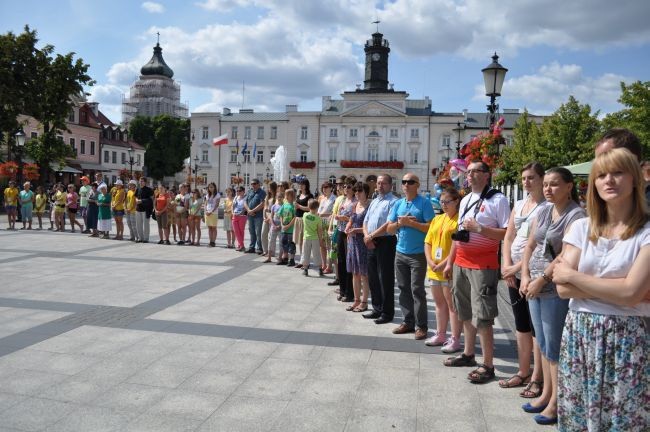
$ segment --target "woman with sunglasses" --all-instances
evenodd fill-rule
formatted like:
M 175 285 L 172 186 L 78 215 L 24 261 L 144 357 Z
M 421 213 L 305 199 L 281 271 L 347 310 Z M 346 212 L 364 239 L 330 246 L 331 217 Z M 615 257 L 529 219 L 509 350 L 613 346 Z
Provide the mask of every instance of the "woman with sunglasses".
M 542 165 L 537 162 L 531 162 L 523 167 L 521 171 L 521 178 L 524 191 L 529 195 L 525 198 L 516 202 L 512 211 L 504 239 L 503 250 L 502 276 L 508 287 L 510 300 L 515 320 L 518 361 L 518 372 L 510 378 L 499 380 L 499 386 L 503 388 L 510 388 L 528 385 L 519 395 L 525 398 L 536 398 L 541 394 L 543 379 L 541 354 L 535 338 L 534 331 L 526 298 L 519 293 L 521 281 L 521 261 L 524 249 L 528 240 L 531 225 L 539 211 L 547 205 L 542 189 L 545 171 Z M 530 372 L 531 353 L 534 353 L 534 367 L 532 376 Z
M 424 243 L 424 250 L 428 266 L 427 271 L 427 278 L 430 282 L 432 295 L 435 303 L 437 331 L 424 343 L 429 346 L 442 346 L 442 353 L 455 353 L 461 349 L 460 337 L 462 325 L 454 308 L 448 279 L 442 274 L 447 262 L 452 244 L 451 234 L 457 231 L 458 223 L 458 210 L 460 203 L 460 193 L 454 188 L 444 189 L 440 197 L 440 203 L 444 213 L 437 216 L 431 221 Z M 446 338 L 447 325 L 449 321 L 451 325 L 451 338 Z
M 354 210 L 357 201 L 353 189 L 357 181 L 353 178 L 347 178 L 344 187 L 344 198 L 334 218 L 337 224 L 337 255 L 338 273 L 340 290 L 337 300 L 345 302 L 353 302 L 354 298 L 352 275 L 348 270 L 347 265 L 347 255 L 348 251 L 347 238 L 345 231 L 346 226 Z
M 358 312 L 363 312 L 367 310 L 369 292 L 368 281 L 368 250 L 363 240 L 363 222 L 368 210 L 369 202 L 368 197 L 370 189 L 366 183 L 357 183 L 353 190 L 357 201 L 346 227 L 346 233 L 348 241 L 348 250 L 346 260 L 347 269 L 352 273 L 354 298 L 354 303 L 345 310 L 349 311 Z

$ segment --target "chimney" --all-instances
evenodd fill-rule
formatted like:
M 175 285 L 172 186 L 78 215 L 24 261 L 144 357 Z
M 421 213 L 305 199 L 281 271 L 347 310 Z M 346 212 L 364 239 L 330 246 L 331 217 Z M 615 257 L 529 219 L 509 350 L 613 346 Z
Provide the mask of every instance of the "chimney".
M 88 102 L 88 104 L 92 111 L 95 116 L 98 116 L 98 107 L 99 103 L 97 102 Z
M 292 112 L 297 112 L 298 108 L 298 106 L 296 105 L 286 105 L 285 108 L 285 110 L 287 113 Z
M 226 116 L 231 115 L 231 111 L 230 108 L 224 107 L 223 107 L 222 111 L 222 115 Z

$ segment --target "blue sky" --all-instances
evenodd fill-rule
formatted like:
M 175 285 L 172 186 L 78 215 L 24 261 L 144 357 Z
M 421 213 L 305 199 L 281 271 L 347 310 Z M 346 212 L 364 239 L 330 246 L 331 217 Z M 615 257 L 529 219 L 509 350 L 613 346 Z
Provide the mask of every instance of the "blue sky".
M 90 72 L 98 84 L 89 90 L 91 99 L 100 102 L 100 109 L 115 122 L 121 121 L 120 100 L 152 53 L 156 40 L 156 32 L 160 32 L 164 57 L 182 86 L 182 100 L 189 103 L 190 111 L 220 111 L 223 107 L 242 108 L 242 80 L 246 83 L 245 107 L 261 111 L 284 110 L 284 104 L 298 104 L 300 110 L 320 110 L 321 96 L 336 96 L 363 81 L 363 45 L 374 30 L 373 19 L 381 20 L 379 28 L 391 45 L 389 79 L 397 90 L 407 91 L 412 98 L 431 97 L 433 110 L 440 112 L 483 111 L 488 100 L 482 93 L 481 69 L 490 63 L 492 53 L 497 50 L 501 64 L 509 69 L 500 104 L 501 108 L 525 108 L 540 115 L 552 112 L 571 95 L 603 113 L 617 111 L 620 82 L 649 81 L 650 64 L 650 2 L 635 0 L 613 2 L 606 0 L 402 0 L 384 1 L 362 0 L 257 0 L 141 1 L 115 0 L 108 2 L 72 0 L 46 1 L 24 0 L 20 2 L 0 0 L 0 32 L 20 32 L 25 24 L 38 31 L 42 43 L 53 44 L 59 54 L 73 51 L 91 65 Z

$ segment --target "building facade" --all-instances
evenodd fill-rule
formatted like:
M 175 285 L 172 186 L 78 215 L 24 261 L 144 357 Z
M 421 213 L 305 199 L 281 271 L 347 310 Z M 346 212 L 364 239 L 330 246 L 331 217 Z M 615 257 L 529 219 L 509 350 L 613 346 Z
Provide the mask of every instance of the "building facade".
M 199 174 L 209 182 L 214 181 L 220 190 L 230 185 L 232 178 L 241 177 L 245 185 L 255 176 L 261 180 L 272 177 L 272 170 L 267 160 L 281 144 L 286 147 L 288 157 L 288 171 L 291 176 L 302 174 L 309 179 L 313 189 L 325 181 L 332 182 L 341 175 L 354 176 L 359 180 L 385 173 L 397 178 L 407 172 L 413 172 L 421 179 L 422 190 L 431 190 L 438 174 L 448 161 L 455 158 L 459 149 L 472 138 L 489 128 L 488 113 L 440 113 L 433 111 L 431 98 L 410 99 L 407 92 L 394 90 L 388 79 L 389 42 L 378 31 L 365 43 L 366 63 L 364 85 L 353 91 L 344 92 L 339 99 L 323 96 L 321 111 L 299 111 L 295 105 L 288 105 L 284 112 L 255 113 L 251 110 L 241 110 L 235 114 L 225 107 L 223 113 L 191 113 L 192 141 L 192 158 L 199 157 Z M 507 144 L 512 144 L 513 127 L 520 114 L 518 110 L 504 110 L 503 135 Z M 228 133 L 229 145 L 216 147 L 212 146 L 212 138 Z M 541 122 L 543 117 L 529 116 L 535 121 Z M 246 143 L 248 153 L 241 153 Z
M 181 103 L 180 94 L 180 85 L 173 80 L 173 71 L 165 62 L 162 55 L 162 49 L 158 42 L 153 49 L 153 57 L 141 69 L 141 75 L 130 88 L 129 97 L 123 97 L 122 108 L 122 124 L 127 127 L 130 122 L 137 116 L 153 117 L 162 114 L 167 114 L 173 117 L 188 118 L 188 105 Z

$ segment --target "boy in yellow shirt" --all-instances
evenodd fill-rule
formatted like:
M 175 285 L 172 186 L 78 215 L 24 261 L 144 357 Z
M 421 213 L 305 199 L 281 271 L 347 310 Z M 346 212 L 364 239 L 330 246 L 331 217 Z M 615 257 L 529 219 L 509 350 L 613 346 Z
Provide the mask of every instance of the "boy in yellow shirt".
M 16 183 L 12 180 L 10 180 L 8 186 L 4 191 L 4 203 L 5 209 L 7 213 L 8 222 L 8 226 L 7 230 L 15 230 L 15 225 L 17 210 L 17 200 L 19 191 L 16 187 Z

